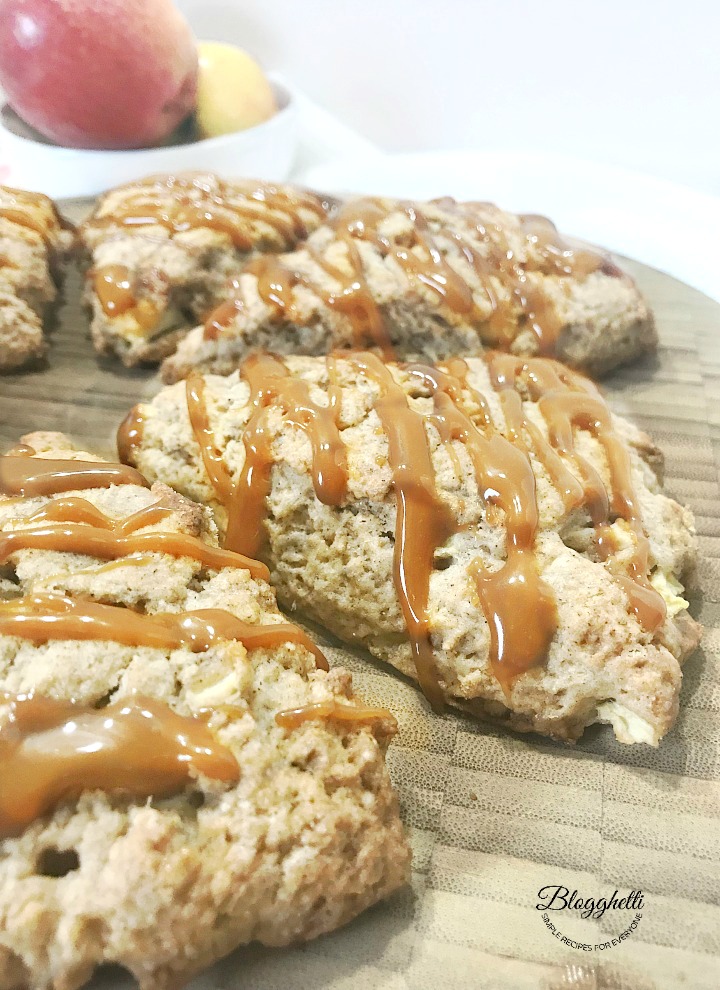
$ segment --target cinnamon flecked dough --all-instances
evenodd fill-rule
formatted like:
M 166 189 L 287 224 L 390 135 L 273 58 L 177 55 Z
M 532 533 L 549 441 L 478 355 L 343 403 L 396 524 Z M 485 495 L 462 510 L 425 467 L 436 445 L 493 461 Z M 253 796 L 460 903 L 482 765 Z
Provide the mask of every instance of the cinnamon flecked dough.
M 204 651 L 125 646 L 115 642 L 49 640 L 43 644 L 4 634 L 0 638 L 0 733 L 7 732 L 8 706 L 2 695 L 37 694 L 99 706 L 138 694 L 160 701 L 182 716 L 213 710 L 212 732 L 237 760 L 241 779 L 230 787 L 200 776 L 173 797 L 136 800 L 118 793 L 88 790 L 30 824 L 19 836 L 0 840 L 0 986 L 5 990 L 69 990 L 82 986 L 100 963 L 115 962 L 129 969 L 143 990 L 168 990 L 239 945 L 257 941 L 273 947 L 298 942 L 332 930 L 405 883 L 410 854 L 383 758 L 395 726 L 391 719 L 363 723 L 314 718 L 288 730 L 275 723 L 277 712 L 328 700 L 357 705 L 347 671 L 317 669 L 314 655 L 297 642 L 249 650 L 239 641 L 219 642 Z M 0 572 L 0 601 L 12 602 L 22 595 L 50 594 L 120 606 L 144 614 L 222 608 L 255 627 L 284 623 L 270 586 L 241 567 L 213 570 L 192 558 L 150 552 L 140 565 L 45 549 L 24 549 L 13 553 Z M 81 498 L 117 521 L 161 499 L 173 512 L 141 532 L 181 533 L 217 546 L 217 530 L 208 510 L 165 488 L 125 484 L 20 500 L 0 497 L 0 534 L 34 527 L 26 518 L 60 498 Z M 58 434 L 34 434 L 24 438 L 42 458 L 97 460 Z
M 233 278 L 256 252 L 269 253 L 291 250 L 324 220 L 329 204 L 319 196 L 293 187 L 249 180 L 227 181 L 211 174 L 156 175 L 106 192 L 78 231 L 86 273 L 85 300 L 91 314 L 91 334 L 95 348 L 102 354 L 115 354 L 126 365 L 158 361 L 172 353 L 185 334 L 228 296 Z
M 57 298 L 63 258 L 73 246 L 74 236 L 69 224 L 61 219 L 52 201 L 44 195 L 0 186 L 0 373 L 12 371 L 44 356 L 47 346 L 43 331 L 45 318 Z
M 390 365 L 389 373 L 405 394 L 408 406 L 422 415 L 439 498 L 457 524 L 452 535 L 437 548 L 429 583 L 427 621 L 441 692 L 446 701 L 471 712 L 562 739 L 575 740 L 592 722 L 610 722 L 619 741 L 657 744 L 676 719 L 682 662 L 698 643 L 700 628 L 688 614 L 681 581 L 693 571 L 697 550 L 692 514 L 663 493 L 656 473 L 659 455 L 651 441 L 628 421 L 612 416 L 613 433 L 626 453 L 640 519 L 639 534 L 648 540 L 647 581 L 650 594 L 666 613 L 658 628 L 647 630 L 634 610 L 627 589 L 639 535 L 616 513 L 609 515 L 609 536 L 617 550 L 609 563 L 599 553 L 587 503 L 569 510 L 534 447 L 538 435 L 550 436 L 541 406 L 522 382 L 513 388 L 536 437 L 521 429 L 535 482 L 538 522 L 533 551 L 541 580 L 556 604 L 557 623 L 545 658 L 514 679 L 506 693 L 491 665 L 491 632 L 472 573 L 478 561 L 487 573 L 498 572 L 508 557 L 507 515 L 481 498 L 467 447 L 460 439 L 444 445 L 432 418 L 432 399 L 409 369 Z M 328 362 L 321 358 L 288 357 L 283 361 L 292 380 L 305 382 L 316 408 L 333 403 L 348 470 L 347 492 L 338 504 L 324 504 L 313 488 L 311 435 L 287 411 L 269 402 L 263 427 L 273 458 L 264 524 L 265 554 L 281 604 L 310 616 L 346 641 L 364 644 L 370 652 L 412 678 L 417 675 L 393 570 L 397 525 L 397 496 L 390 463 L 387 431 L 377 413 L 378 385 L 349 358 L 335 358 L 331 383 Z M 166 388 L 137 410 L 142 420 L 141 439 L 129 449 L 129 460 L 150 478 L 163 481 L 212 508 L 222 530 L 227 521 L 227 503 L 211 482 L 188 413 L 186 382 Z M 216 455 L 237 483 L 247 456 L 242 434 L 255 411 L 248 382 L 237 372 L 227 377 L 199 376 L 187 384 L 202 384 L 208 428 Z M 496 430 L 506 439 L 511 433 L 486 360 L 469 358 L 463 400 L 476 426 L 483 420 L 477 396 L 482 394 Z M 573 425 L 575 453 L 561 457 L 576 479 L 583 477 L 577 456 L 611 489 L 607 453 L 588 423 Z
M 521 355 L 547 354 L 598 376 L 657 347 L 653 315 L 632 279 L 600 253 L 567 244 L 546 218 L 514 215 L 490 204 L 458 203 L 448 198 L 420 204 L 388 199 L 350 200 L 292 252 L 262 259 L 237 273 L 227 302 L 188 334 L 163 364 L 162 375 L 170 383 L 196 370 L 225 375 L 234 370 L 248 354 L 263 348 L 280 354 L 323 355 L 341 348 L 374 348 L 387 359 L 437 361 L 460 355 L 476 355 L 488 348 L 499 348 Z

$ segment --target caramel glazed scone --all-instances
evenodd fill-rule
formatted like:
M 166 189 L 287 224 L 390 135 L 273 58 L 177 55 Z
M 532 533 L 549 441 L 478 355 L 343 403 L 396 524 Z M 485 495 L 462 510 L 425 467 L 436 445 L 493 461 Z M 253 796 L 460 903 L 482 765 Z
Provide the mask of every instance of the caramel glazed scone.
M 104 961 L 126 966 L 145 990 L 179 987 L 197 970 L 245 942 L 286 945 L 332 930 L 406 882 L 410 855 L 382 755 L 395 723 L 386 710 L 365 708 L 352 692 L 350 674 L 328 666 L 308 637 L 279 614 L 264 565 L 219 548 L 210 512 L 159 484 L 149 488 L 137 471 L 72 449 L 60 434 L 34 434 L 0 462 L 0 828 L 0 987 L 4 990 L 74 990 Z
M 151 176 L 106 193 L 79 230 L 86 270 L 85 300 L 91 311 L 91 332 L 95 347 L 102 353 L 116 353 L 126 365 L 158 361 L 175 350 L 179 340 L 232 292 L 232 278 L 255 252 L 278 252 L 291 250 L 325 219 L 330 203 L 311 193 L 287 186 L 251 181 L 224 181 L 208 173 Z
M 0 186 L 0 373 L 13 370 L 45 355 L 46 345 L 43 333 L 43 323 L 49 307 L 57 297 L 61 259 L 73 245 L 74 234 L 69 224 L 61 218 L 51 200 L 44 195 Z
M 681 580 L 695 564 L 696 542 L 691 513 L 663 494 L 657 476 L 658 452 L 643 433 L 612 414 L 592 382 L 548 358 L 522 359 L 495 352 L 480 358 L 454 359 L 438 369 L 423 365 L 387 366 L 371 353 L 330 358 L 253 356 L 231 377 L 196 376 L 161 391 L 152 402 L 134 409 L 118 431 L 122 459 L 213 508 L 228 547 L 265 558 L 281 604 L 309 615 L 345 640 L 365 644 L 371 653 L 418 680 L 436 708 L 446 701 L 474 713 L 571 741 L 593 722 L 610 722 L 619 741 L 656 744 L 676 720 L 682 661 L 698 643 L 701 628 L 687 615 Z
M 293 253 L 256 258 L 237 278 L 234 295 L 184 339 L 162 368 L 167 383 L 187 376 L 193 369 L 228 374 L 250 352 L 262 348 L 284 354 L 324 355 L 340 348 L 370 348 L 389 359 L 437 361 L 460 355 L 477 355 L 489 346 L 521 355 L 555 355 L 569 365 L 601 373 L 656 347 L 653 317 L 633 281 L 603 255 L 586 249 L 572 250 L 546 218 L 506 213 L 489 204 L 459 203 L 447 198 L 423 204 L 384 199 L 350 200 Z

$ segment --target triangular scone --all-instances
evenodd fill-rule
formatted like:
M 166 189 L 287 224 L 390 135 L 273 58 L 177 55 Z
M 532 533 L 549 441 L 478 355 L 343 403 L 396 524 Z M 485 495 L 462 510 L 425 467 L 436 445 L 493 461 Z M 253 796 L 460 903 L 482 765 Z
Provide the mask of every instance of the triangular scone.
M 11 457 L 0 458 L 0 546 L 3 560 L 0 587 L 0 986 L 14 990 L 81 987 L 99 963 L 117 962 L 132 972 L 144 990 L 178 987 L 193 973 L 243 943 L 286 945 L 333 929 L 406 882 L 409 853 L 382 753 L 395 725 L 383 709 L 364 709 L 352 692 L 350 674 L 340 669 L 328 672 L 306 635 L 283 619 L 260 565 L 218 551 L 211 513 L 161 485 L 145 488 L 138 473 L 74 450 L 60 434 L 34 434 Z M 97 623 L 105 623 L 105 638 L 95 639 Z M 42 459 L 53 459 L 51 484 Z M 76 638 L 61 623 L 78 622 Z M 182 645 L 161 645 L 166 637 L 182 639 Z M 27 725 L 36 730 L 17 748 Z M 76 487 L 79 470 L 89 487 Z M 76 747 L 63 764 L 65 746 Z
M 43 334 L 43 323 L 48 307 L 56 300 L 62 255 L 68 252 L 75 239 L 69 225 L 59 215 L 52 201 L 44 195 L 0 186 L 0 372 L 13 370 L 46 354 L 46 344 Z
M 291 250 L 325 219 L 328 204 L 318 196 L 292 187 L 254 181 L 225 181 L 207 173 L 155 176 L 127 184 L 103 195 L 91 216 L 78 228 L 88 264 L 85 297 L 92 314 L 91 332 L 95 346 L 101 353 L 116 353 L 126 365 L 156 361 L 173 352 L 179 340 L 202 318 L 228 296 L 230 280 L 255 252 L 278 252 Z
M 676 720 L 682 662 L 698 641 L 700 627 L 688 616 L 680 582 L 696 561 L 696 541 L 691 513 L 663 494 L 654 469 L 658 452 L 639 430 L 611 413 L 593 383 L 553 361 L 498 354 L 449 362 L 439 370 L 423 365 L 393 366 L 368 353 L 327 359 L 256 355 L 230 377 L 196 376 L 161 391 L 152 402 L 137 407 L 121 427 L 119 441 L 123 457 L 146 473 L 213 507 L 230 547 L 265 554 L 281 603 L 310 615 L 347 641 L 364 643 L 372 653 L 419 680 L 430 698 L 562 739 L 575 739 L 594 721 L 610 721 L 620 741 L 656 744 Z
M 438 361 L 452 356 L 477 354 L 492 346 L 523 355 L 554 354 L 567 364 L 601 373 L 657 346 L 652 314 L 632 280 L 600 253 L 567 245 L 549 220 L 535 216 L 515 216 L 489 204 L 457 203 L 448 198 L 420 204 L 384 199 L 350 200 L 292 254 L 256 259 L 237 279 L 235 295 L 183 340 L 176 353 L 163 364 L 163 376 L 168 383 L 184 377 L 194 369 L 227 375 L 248 353 L 263 348 L 284 354 L 325 354 L 339 348 L 374 348 L 387 359 Z

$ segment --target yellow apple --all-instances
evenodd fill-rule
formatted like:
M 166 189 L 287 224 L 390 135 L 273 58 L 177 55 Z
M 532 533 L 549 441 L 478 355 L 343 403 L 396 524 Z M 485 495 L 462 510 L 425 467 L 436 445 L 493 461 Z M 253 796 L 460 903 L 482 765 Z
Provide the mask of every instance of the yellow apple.
M 244 50 L 232 45 L 215 42 L 201 42 L 197 44 L 199 60 L 196 117 L 198 128 L 203 137 L 212 137 L 249 128 L 265 121 L 277 112 L 277 106 L 271 85 L 260 66 Z

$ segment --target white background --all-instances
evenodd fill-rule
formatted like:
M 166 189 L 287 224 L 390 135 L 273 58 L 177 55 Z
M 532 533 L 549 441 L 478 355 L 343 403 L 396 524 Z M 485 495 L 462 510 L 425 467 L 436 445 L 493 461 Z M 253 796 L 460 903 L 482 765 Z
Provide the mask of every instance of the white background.
M 600 0 L 366 0 L 177 0 L 199 37 L 230 41 L 248 48 L 267 68 L 281 71 L 312 98 L 385 149 L 394 151 L 447 148 L 551 152 L 634 169 L 720 195 L 720 3 L 703 0 Z

